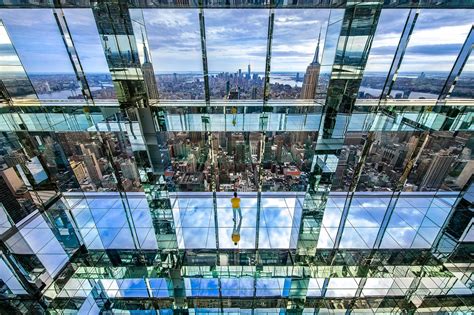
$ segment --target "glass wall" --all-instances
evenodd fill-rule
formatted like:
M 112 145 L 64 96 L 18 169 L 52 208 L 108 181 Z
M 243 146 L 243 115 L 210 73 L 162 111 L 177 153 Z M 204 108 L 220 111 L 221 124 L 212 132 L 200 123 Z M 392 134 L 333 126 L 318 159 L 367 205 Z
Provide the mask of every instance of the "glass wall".
M 438 10 L 422 10 L 420 13 L 411 37 L 397 78 L 392 89 L 402 95 L 398 98 L 413 99 L 437 99 L 460 50 L 465 41 L 474 21 L 472 10 L 452 10 L 448 11 Z
M 82 93 L 63 41 L 52 10 L 48 9 L 41 9 L 29 10 L 31 9 L 8 10 L 2 9 L 0 12 L 0 19 L 2 19 L 22 63 L 40 99 L 69 99 L 82 98 Z
M 202 57 L 200 28 L 199 23 L 199 11 L 194 9 L 171 9 L 167 10 L 143 10 L 143 14 L 144 18 L 149 47 L 138 45 L 145 61 L 144 47 L 146 47 L 148 55 L 152 62 L 156 74 L 160 98 L 165 99 L 204 99 L 203 57 Z M 144 35 L 140 33 L 136 34 L 137 41 L 141 41 Z
M 239 10 L 208 9 L 204 11 L 206 24 L 206 41 L 210 86 L 210 97 L 216 99 L 262 99 L 263 95 L 268 29 L 269 11 L 264 9 L 250 10 L 244 15 L 239 14 Z
M 65 9 L 64 13 L 72 39 L 88 83 L 93 98 L 98 99 L 112 99 L 116 97 L 111 75 L 105 57 L 103 48 L 101 43 L 93 14 L 91 9 Z
M 313 99 L 317 84 L 321 65 L 322 54 L 325 44 L 327 27 L 330 11 L 328 10 L 278 10 L 275 14 L 273 31 L 271 65 L 270 81 L 271 85 L 270 97 L 273 99 L 296 99 L 300 98 Z M 305 95 L 302 94 L 302 88 L 306 79 Z M 317 48 L 318 44 L 318 39 L 320 39 L 319 48 Z
M 1 59 L 0 68 L 0 76 L 8 97 L 13 98 L 36 98 L 36 94 L 13 45 L 4 23 L 0 20 L 0 43 L 1 47 L 0 54 Z
M 473 99 L 474 95 L 472 89 L 473 84 L 474 86 L 474 54 L 471 52 L 459 78 L 451 94 L 451 98 Z
M 358 96 L 360 98 L 367 99 L 378 98 L 381 94 L 395 56 L 395 53 L 400 42 L 401 36 L 407 21 L 409 10 L 396 10 L 384 9 L 381 13 L 371 48 Z M 390 94 L 391 98 L 401 98 L 401 91 L 392 90 Z M 406 26 L 409 30 L 410 25 Z

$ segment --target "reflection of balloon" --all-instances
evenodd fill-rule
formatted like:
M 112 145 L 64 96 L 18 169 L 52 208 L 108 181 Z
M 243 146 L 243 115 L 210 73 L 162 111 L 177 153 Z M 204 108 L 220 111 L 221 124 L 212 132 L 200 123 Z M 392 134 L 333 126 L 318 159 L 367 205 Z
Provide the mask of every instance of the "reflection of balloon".
M 236 124 L 236 119 L 233 119 L 232 122 L 233 126 L 237 125 Z

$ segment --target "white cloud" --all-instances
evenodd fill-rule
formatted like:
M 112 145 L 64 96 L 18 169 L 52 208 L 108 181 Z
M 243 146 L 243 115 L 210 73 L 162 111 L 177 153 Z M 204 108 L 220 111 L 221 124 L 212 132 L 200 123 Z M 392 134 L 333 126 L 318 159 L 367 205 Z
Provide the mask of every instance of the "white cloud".
M 473 24 L 463 24 L 465 25 L 446 26 L 435 28 L 416 30 L 413 33 L 410 39 L 409 46 L 429 45 L 444 44 L 442 45 L 453 44 L 458 44 L 464 42 Z

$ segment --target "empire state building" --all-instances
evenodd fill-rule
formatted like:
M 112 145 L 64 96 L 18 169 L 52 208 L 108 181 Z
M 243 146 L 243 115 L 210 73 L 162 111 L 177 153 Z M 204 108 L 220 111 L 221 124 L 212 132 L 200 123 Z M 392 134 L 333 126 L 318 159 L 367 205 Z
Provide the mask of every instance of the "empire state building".
M 316 49 L 314 57 L 312 62 L 308 66 L 304 78 L 300 96 L 300 99 L 315 99 L 316 88 L 318 81 L 321 66 L 318 60 L 319 51 L 320 45 L 320 37 L 321 33 L 320 31 Z
M 153 66 L 149 59 L 148 50 L 146 46 L 144 36 L 142 32 L 143 47 L 144 53 L 144 63 L 143 63 L 141 68 L 142 68 L 143 77 L 148 96 L 151 99 L 158 99 L 159 97 L 158 89 L 157 88 L 157 84 L 154 72 Z

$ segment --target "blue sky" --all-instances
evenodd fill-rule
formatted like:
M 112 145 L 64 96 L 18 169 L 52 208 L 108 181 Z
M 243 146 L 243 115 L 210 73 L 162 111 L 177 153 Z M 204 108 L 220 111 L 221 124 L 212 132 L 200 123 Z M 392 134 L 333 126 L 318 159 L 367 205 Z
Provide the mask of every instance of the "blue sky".
M 215 9 L 205 9 L 208 62 L 210 71 L 236 71 L 240 68 L 245 71 L 250 61 L 253 71 L 264 71 L 267 40 L 269 11 L 265 9 L 249 10 Z M 422 10 L 406 53 L 400 72 L 440 70 L 449 71 L 461 46 L 474 22 L 474 13 L 468 10 Z M 168 10 L 144 10 L 146 24 L 155 71 L 159 72 L 190 71 L 202 71 L 201 47 L 199 27 L 198 10 L 190 9 Z M 28 73 L 45 72 L 73 72 L 72 68 L 51 10 L 47 9 L 24 10 L 18 9 L 1 9 L 0 13 L 15 46 Z M 312 60 L 320 26 L 323 30 L 322 39 L 322 46 L 332 47 L 336 44 L 334 40 L 324 42 L 326 28 L 330 10 L 276 10 L 272 55 L 272 71 L 305 71 L 307 64 Z M 67 9 L 66 15 L 85 73 L 102 72 L 108 71 L 96 27 L 90 9 Z M 385 71 L 389 66 L 405 21 L 407 10 L 383 10 L 369 59 L 368 71 Z

